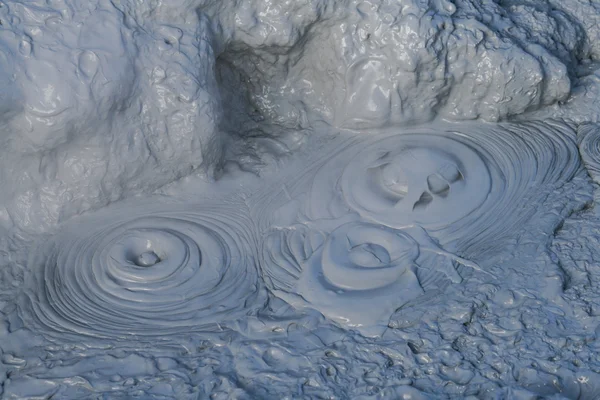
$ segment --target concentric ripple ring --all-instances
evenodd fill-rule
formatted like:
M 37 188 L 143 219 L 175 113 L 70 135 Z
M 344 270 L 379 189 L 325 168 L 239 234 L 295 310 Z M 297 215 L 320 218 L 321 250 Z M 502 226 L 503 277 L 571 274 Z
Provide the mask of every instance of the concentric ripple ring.
M 582 124 L 578 130 L 578 143 L 582 159 L 591 177 L 595 182 L 600 184 L 600 125 L 588 123 L 590 124 Z
M 401 138 L 391 137 L 380 141 L 365 149 L 366 150 L 346 167 L 340 180 L 341 188 L 350 207 L 372 220 L 382 223 L 397 225 L 412 224 L 440 226 L 449 224 L 467 215 L 484 202 L 491 188 L 491 176 L 483 160 L 473 148 L 450 137 L 418 134 L 405 134 Z
M 369 337 L 379 335 L 386 328 L 389 317 L 395 309 L 424 293 L 418 277 L 419 260 L 424 260 L 419 243 L 408 233 L 383 226 L 359 221 L 344 223 L 329 233 L 321 232 L 315 227 L 300 225 L 282 230 L 275 230 L 268 235 L 263 243 L 261 267 L 267 279 L 267 286 L 272 292 L 297 308 L 309 307 L 317 310 L 338 323 L 358 330 Z
M 304 219 L 312 220 L 338 218 L 352 212 L 367 220 L 400 229 L 409 226 L 421 226 L 443 246 L 452 245 L 446 250 L 467 252 L 483 260 L 498 243 L 499 248 L 539 211 L 539 204 L 550 196 L 558 196 L 556 191 L 579 172 L 581 165 L 573 128 L 565 123 L 554 121 L 538 121 L 509 124 L 496 124 L 469 123 L 426 126 L 407 130 L 391 129 L 369 137 L 358 137 L 351 143 L 334 152 L 321 164 L 316 163 L 301 179 L 286 188 L 286 196 L 299 199 L 303 191 L 307 193 L 300 209 Z
M 358 329 L 365 334 L 378 334 L 398 307 L 421 301 L 435 301 L 436 295 L 472 276 L 475 271 L 493 275 L 498 255 L 504 254 L 531 226 L 544 227 L 551 233 L 560 221 L 560 215 L 571 206 L 565 195 L 571 182 L 583 174 L 573 127 L 561 121 L 550 120 L 504 124 L 467 123 L 384 129 L 346 134 L 319 153 L 327 156 L 306 163 L 304 169 L 295 169 L 251 201 L 251 209 L 262 239 L 261 268 L 269 290 L 295 307 L 310 307 L 343 325 Z M 531 237 L 543 243 L 547 234 Z
M 251 222 L 240 210 L 240 206 L 200 204 L 196 206 L 144 207 L 145 211 L 142 215 L 127 216 L 127 208 L 109 208 L 110 214 L 105 213 L 70 224 L 46 244 L 30 261 L 33 273 L 28 283 L 20 310 L 25 322 L 30 321 L 50 334 L 65 333 L 115 339 L 184 334 L 192 332 L 209 332 L 221 330 L 221 325 L 247 314 L 259 295 L 259 287 Z

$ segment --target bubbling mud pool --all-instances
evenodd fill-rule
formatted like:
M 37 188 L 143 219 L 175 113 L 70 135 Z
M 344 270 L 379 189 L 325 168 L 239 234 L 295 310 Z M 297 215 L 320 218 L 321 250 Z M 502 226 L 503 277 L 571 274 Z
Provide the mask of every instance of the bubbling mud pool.
M 158 197 L 120 203 L 63 225 L 57 234 L 39 239 L 27 261 L 28 274 L 16 309 L 24 326 L 42 335 L 53 352 L 60 343 L 86 343 L 85 347 L 130 349 L 141 355 L 140 343 L 178 345 L 187 350 L 192 333 L 203 343 L 223 332 L 233 332 L 220 350 L 200 350 L 224 361 L 223 370 L 212 369 L 214 374 L 238 374 L 246 379 L 260 372 L 297 374 L 332 360 L 319 358 L 324 348 L 350 340 L 376 344 L 391 334 L 411 335 L 398 326 L 398 319 L 422 305 L 434 311 L 471 286 L 498 293 L 508 271 L 504 260 L 524 243 L 542 249 L 547 245 L 548 235 L 582 200 L 565 198 L 565 192 L 574 179 L 586 184 L 573 127 L 563 123 L 549 121 L 493 125 L 480 123 L 435 125 L 416 128 L 340 133 L 307 160 L 301 153 L 287 161 L 287 166 L 253 186 L 236 189 L 226 195 L 175 203 Z M 426 388 L 420 377 L 407 378 L 405 369 L 393 386 L 380 393 L 418 394 L 409 387 Z M 258 398 L 276 398 L 283 380 L 267 395 L 268 384 L 254 377 Z M 472 380 L 470 373 L 460 372 L 450 378 L 464 386 Z M 409 361 L 405 356 L 395 355 L 400 366 Z M 419 353 L 413 343 L 408 354 Z
M 232 203 L 187 205 L 157 206 L 143 201 L 139 212 L 134 213 L 128 208 L 111 207 L 108 214 L 103 212 L 68 225 L 33 255 L 30 261 L 32 278 L 25 289 L 23 317 L 51 335 L 62 337 L 66 334 L 77 339 L 78 335 L 120 340 L 126 339 L 161 338 L 193 332 L 210 332 L 222 330 L 223 324 L 245 314 L 260 302 L 260 286 L 257 275 L 254 237 L 252 225 L 239 204 Z
M 0 0 L 0 399 L 430 399 L 600 399 L 600 222 L 598 208 L 600 173 L 600 2 L 596 0 L 325 0 L 275 1 Z
M 481 124 L 468 124 L 402 131 L 394 130 L 351 142 L 317 162 L 298 179 L 286 176 L 278 184 L 280 194 L 260 196 L 255 211 L 264 235 L 261 265 L 269 288 L 276 294 L 298 307 L 309 306 L 321 311 L 328 317 L 369 336 L 379 336 L 387 327 L 389 318 L 395 310 L 421 298 L 430 298 L 452 283 L 459 283 L 474 273 L 494 276 L 492 257 L 506 250 L 510 242 L 518 238 L 520 229 L 539 212 L 539 204 L 573 177 L 581 167 L 573 130 L 563 123 L 541 123 L 493 126 Z
M 442 289 L 450 283 L 460 283 L 462 278 L 456 269 L 461 269 L 456 263 L 478 269 L 477 265 L 445 252 L 435 245 L 424 232 L 414 229 L 398 230 L 381 225 L 355 221 L 342 224 L 329 233 L 321 224 L 323 230 L 318 230 L 319 223 L 298 225 L 271 233 L 264 242 L 263 253 L 263 270 L 269 286 L 275 294 L 300 309 L 308 304 L 340 324 L 357 330 L 367 336 L 380 336 L 387 326 L 391 314 L 402 305 L 423 295 L 425 290 Z M 420 244 L 415 237 L 422 239 Z

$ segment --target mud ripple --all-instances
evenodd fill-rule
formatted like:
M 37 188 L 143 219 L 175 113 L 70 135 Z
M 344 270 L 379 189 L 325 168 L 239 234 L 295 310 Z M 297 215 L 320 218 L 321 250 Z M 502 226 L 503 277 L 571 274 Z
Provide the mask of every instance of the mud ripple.
M 249 312 L 259 297 L 259 288 L 252 223 L 239 205 L 224 203 L 217 205 L 203 204 L 184 206 L 138 207 L 145 212 L 132 216 L 130 207 L 109 208 L 110 214 L 106 212 L 70 224 L 46 243 L 42 244 L 43 250 L 35 252 L 30 262 L 32 274 L 20 305 L 21 316 L 28 323 L 32 323 L 51 335 L 70 334 L 119 339 L 135 337 L 156 337 L 194 332 L 210 332 L 222 329 L 222 325 Z
M 548 218 L 543 205 L 556 196 L 564 196 L 560 189 L 582 170 L 573 128 L 559 122 L 532 122 L 515 124 L 451 124 L 401 130 L 376 131 L 373 136 L 359 135 L 337 141 L 323 151 L 328 157 L 312 161 L 302 172 L 284 176 L 276 185 L 255 198 L 251 208 L 262 238 L 261 267 L 270 291 L 297 307 L 311 307 L 342 324 L 359 330 L 368 335 L 380 333 L 393 312 L 407 303 L 433 298 L 449 286 L 470 277 L 473 271 L 493 275 L 493 259 L 519 240 L 520 234 L 533 219 Z M 546 236 L 537 234 L 541 244 Z

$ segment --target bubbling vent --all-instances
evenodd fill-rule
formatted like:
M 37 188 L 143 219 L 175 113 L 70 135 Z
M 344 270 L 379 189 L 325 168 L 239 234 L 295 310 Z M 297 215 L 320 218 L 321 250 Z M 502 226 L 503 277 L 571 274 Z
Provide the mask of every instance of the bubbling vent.
M 509 236 L 536 212 L 535 206 L 557 187 L 570 180 L 581 166 L 572 128 L 562 123 L 530 123 L 494 125 L 475 123 L 425 127 L 404 131 L 387 130 L 369 139 L 359 139 L 317 166 L 305 183 L 310 186 L 309 196 L 303 208 L 308 218 L 315 219 L 344 215 L 349 209 L 367 220 L 398 228 L 419 225 L 444 245 L 453 243 L 455 248 L 464 251 L 470 249 L 482 259 L 492 243 Z
M 329 317 L 366 335 L 380 334 L 393 312 L 399 308 L 424 299 L 435 301 L 435 294 L 469 277 L 476 271 L 493 275 L 493 257 L 508 248 L 528 223 L 544 212 L 542 206 L 548 199 L 562 196 L 560 188 L 582 170 L 572 128 L 559 122 L 536 122 L 532 123 L 492 125 L 477 123 L 422 127 L 408 130 L 377 131 L 375 135 L 354 135 L 326 151 L 329 157 L 310 161 L 309 168 L 292 176 L 285 175 L 272 189 L 269 196 L 258 196 L 251 206 L 263 239 L 261 265 L 270 291 L 297 307 L 313 307 Z
M 485 200 L 491 188 L 491 177 L 485 162 L 474 149 L 450 137 L 430 135 L 415 135 L 407 134 L 400 138 L 394 137 L 379 141 L 364 151 L 364 156 L 351 161 L 344 170 L 340 182 L 340 187 L 350 207 L 369 219 L 384 223 L 401 226 L 414 223 L 424 226 L 449 224 L 465 216 L 481 205 Z M 396 188 L 401 181 L 400 190 Z
M 328 232 L 328 224 L 321 220 L 284 229 L 276 229 L 269 234 L 263 244 L 262 253 L 262 267 L 269 288 L 277 295 L 296 307 L 301 308 L 309 304 L 333 320 L 355 329 L 368 336 L 379 336 L 385 328 L 391 314 L 399 307 L 422 296 L 427 291 L 443 289 L 453 282 L 458 284 L 462 279 L 456 269 L 457 264 L 478 269 L 477 265 L 446 252 L 434 244 L 426 233 L 418 228 L 399 230 L 380 225 L 357 221 L 345 223 Z
M 195 207 L 146 207 L 147 211 L 140 215 L 129 215 L 127 208 L 109 207 L 110 214 L 102 214 L 69 225 L 31 258 L 30 265 L 33 273 L 28 283 L 20 311 L 26 323 L 32 323 L 50 335 L 76 334 L 111 339 L 143 338 L 222 330 L 222 326 L 251 311 L 253 306 L 260 303 L 260 292 L 255 260 L 255 246 L 251 222 L 241 211 L 242 206 L 226 203 L 221 205 L 199 204 Z

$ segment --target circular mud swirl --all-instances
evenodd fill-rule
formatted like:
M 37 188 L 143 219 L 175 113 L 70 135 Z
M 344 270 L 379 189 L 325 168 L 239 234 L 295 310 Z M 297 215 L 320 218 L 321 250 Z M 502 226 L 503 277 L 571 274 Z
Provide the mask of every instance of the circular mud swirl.
M 528 245 L 542 245 L 560 221 L 560 213 L 552 208 L 565 206 L 565 186 L 582 172 L 574 130 L 566 124 L 548 121 L 508 124 L 471 123 L 438 125 L 402 130 L 376 131 L 377 135 L 357 135 L 334 141 L 321 151 L 328 156 L 319 160 L 312 159 L 303 170 L 283 175 L 278 183 L 251 199 L 251 209 L 263 242 L 261 265 L 268 287 L 273 293 L 297 307 L 311 307 L 342 324 L 353 327 L 367 334 L 377 334 L 393 312 L 399 307 L 416 301 L 433 300 L 452 283 L 460 283 L 476 270 L 492 274 L 498 258 L 533 228 L 535 235 L 527 234 Z M 355 232 L 352 224 L 363 224 L 364 235 Z M 539 243 L 528 242 L 539 237 Z
M 578 143 L 581 156 L 587 170 L 592 179 L 597 183 L 600 184 L 600 125 L 596 124 L 590 123 L 588 124 L 582 124 L 578 129 Z
M 460 282 L 461 278 L 457 270 L 457 262 L 473 266 L 469 263 L 444 251 L 423 237 L 425 233 L 415 229 L 401 230 L 359 221 L 342 223 L 327 234 L 316 227 L 327 228 L 324 224 L 301 224 L 285 229 L 276 229 L 268 234 L 263 244 L 261 265 L 269 290 L 297 308 L 308 307 L 316 309 L 334 321 L 357 330 L 368 336 L 377 336 L 386 328 L 390 316 L 396 309 L 434 289 L 442 289 L 452 282 Z
M 102 213 L 70 224 L 43 246 L 43 251 L 36 251 L 30 262 L 32 273 L 20 310 L 25 322 L 31 322 L 50 334 L 70 333 L 105 338 L 119 339 L 135 337 L 154 337 L 220 330 L 222 324 L 244 315 L 255 302 L 260 293 L 255 259 L 255 245 L 250 221 L 238 205 L 224 203 L 220 205 L 173 206 L 165 207 L 113 207 Z M 144 210 L 142 216 L 131 212 L 137 209 Z
M 386 227 L 359 223 L 350 223 L 340 227 L 330 234 L 326 242 L 321 259 L 321 266 L 324 280 L 333 287 L 344 290 L 372 290 L 382 288 L 398 280 L 416 260 L 419 254 L 419 248 L 417 242 L 404 232 L 392 230 Z
M 384 139 L 368 147 L 345 167 L 338 185 L 348 205 L 362 216 L 377 222 L 397 226 L 416 224 L 423 226 L 445 226 L 465 216 L 481 205 L 486 200 L 491 188 L 491 177 L 484 161 L 476 150 L 452 137 L 429 135 L 407 134 L 400 137 L 396 136 Z
M 309 220 L 340 217 L 354 211 L 362 218 L 392 227 L 421 226 L 444 246 L 451 245 L 451 251 L 467 251 L 481 260 L 486 252 L 493 249 L 500 239 L 512 237 L 538 211 L 538 206 L 575 175 L 581 166 L 573 129 L 563 123 L 543 122 L 492 125 L 480 123 L 442 125 L 412 129 L 408 131 L 386 131 L 381 135 L 365 139 L 357 138 L 355 143 L 342 148 L 327 160 L 311 169 L 312 180 L 304 180 L 304 190 L 309 194 L 303 197 L 299 184 L 287 190 L 291 199 L 303 198 L 299 215 Z

